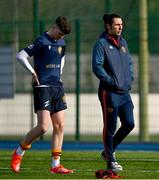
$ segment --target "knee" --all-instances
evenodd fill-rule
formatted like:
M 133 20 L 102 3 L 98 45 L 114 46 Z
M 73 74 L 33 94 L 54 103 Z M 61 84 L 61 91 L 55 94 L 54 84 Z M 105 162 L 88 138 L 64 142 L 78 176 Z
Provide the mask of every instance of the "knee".
M 47 132 L 48 128 L 47 126 L 39 126 L 39 127 L 41 134 L 43 134 Z
M 63 132 L 64 130 L 64 123 L 57 123 L 55 124 L 54 125 L 54 130 L 59 132 Z

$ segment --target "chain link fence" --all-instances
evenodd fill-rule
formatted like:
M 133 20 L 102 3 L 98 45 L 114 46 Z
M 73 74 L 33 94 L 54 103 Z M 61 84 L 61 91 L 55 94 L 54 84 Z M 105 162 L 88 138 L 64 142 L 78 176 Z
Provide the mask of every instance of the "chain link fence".
M 80 62 L 80 131 L 81 135 L 90 136 L 100 136 L 102 132 L 102 115 L 97 96 L 98 81 L 92 72 L 91 62 L 93 45 L 103 30 L 102 15 L 106 12 L 108 1 L 104 0 L 90 0 L 86 1 L 82 0 L 77 1 L 71 0 L 62 0 L 58 2 L 54 0 L 42 0 L 36 1 L 38 6 L 34 6 L 35 1 L 31 0 L 26 1 L 22 0 L 0 0 L 0 7 L 1 11 L 0 16 L 0 47 L 12 45 L 14 54 L 20 49 L 30 44 L 34 39 L 35 26 L 34 25 L 35 21 L 34 12 L 38 12 L 38 19 L 35 19 L 38 23 L 37 29 L 39 34 L 48 29 L 57 16 L 61 15 L 65 15 L 70 18 L 72 26 L 72 31 L 70 35 L 66 36 L 66 62 L 62 78 L 65 85 L 67 102 L 68 102 L 68 109 L 66 112 L 66 126 L 65 130 L 66 135 L 75 136 L 76 130 L 76 66 L 76 62 L 77 56 L 76 52 L 77 44 L 80 48 L 80 54 L 79 56 Z M 30 128 L 30 127 L 36 124 L 36 117 L 33 113 L 32 101 L 31 76 L 14 58 L 15 68 L 15 75 L 16 79 L 15 84 L 15 95 L 14 99 L 0 99 L 0 135 L 6 136 L 9 135 L 24 135 Z M 148 20 L 149 30 L 149 48 L 150 52 L 149 65 L 149 74 L 150 78 L 149 83 L 150 87 L 149 104 L 149 130 L 151 135 L 158 135 L 159 129 L 159 124 L 157 120 L 159 116 L 159 114 L 157 110 L 159 106 L 158 100 L 159 96 L 159 71 L 159 54 L 158 52 L 159 46 L 158 42 L 159 36 L 158 32 L 159 28 L 159 15 L 158 10 L 159 6 L 156 0 L 148 1 L 148 12 L 149 16 Z M 139 33 L 138 0 L 127 0 L 127 4 L 124 0 L 120 0 L 120 6 L 116 6 L 115 0 L 111 1 L 111 8 L 113 12 L 121 14 L 124 22 L 124 27 L 123 36 L 127 39 L 130 51 L 132 55 L 134 63 L 135 80 L 133 85 L 132 92 L 135 108 L 134 114 L 135 116 L 136 126 L 132 134 L 133 135 L 138 136 L 139 129 L 138 96 L 138 63 L 139 59 L 138 55 L 139 51 Z M 76 25 L 77 20 L 79 22 L 78 31 Z M 79 42 L 77 42 L 77 37 L 79 37 Z M 48 133 L 50 136 L 51 130 Z

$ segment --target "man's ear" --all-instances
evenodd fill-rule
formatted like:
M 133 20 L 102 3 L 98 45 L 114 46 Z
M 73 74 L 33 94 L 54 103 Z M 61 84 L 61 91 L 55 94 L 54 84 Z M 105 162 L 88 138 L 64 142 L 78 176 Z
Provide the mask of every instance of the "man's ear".
M 106 24 L 106 29 L 107 27 L 108 33 L 111 29 L 111 28 L 110 24 Z

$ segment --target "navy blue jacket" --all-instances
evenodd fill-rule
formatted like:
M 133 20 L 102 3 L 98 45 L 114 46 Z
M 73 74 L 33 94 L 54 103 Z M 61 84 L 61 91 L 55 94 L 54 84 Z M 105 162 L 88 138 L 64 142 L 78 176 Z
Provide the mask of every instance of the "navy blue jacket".
M 127 92 L 131 89 L 131 85 L 133 80 L 133 70 L 132 61 L 128 48 L 126 41 L 123 37 L 120 36 L 118 40 L 119 40 L 119 46 L 117 46 L 109 40 L 109 35 L 104 32 L 105 33 L 102 33 L 100 37 L 96 43 L 93 49 L 92 65 L 93 71 L 100 81 L 99 89 L 104 89 L 115 92 L 119 93 L 123 93 Z

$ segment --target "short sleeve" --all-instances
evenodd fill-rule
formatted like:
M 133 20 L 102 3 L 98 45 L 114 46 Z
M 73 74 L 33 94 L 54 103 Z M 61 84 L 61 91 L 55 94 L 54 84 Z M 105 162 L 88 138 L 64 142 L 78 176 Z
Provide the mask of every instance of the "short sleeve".
M 30 57 L 34 55 L 40 51 L 40 50 L 43 46 L 42 42 L 41 42 L 37 40 L 25 48 L 24 49 Z

